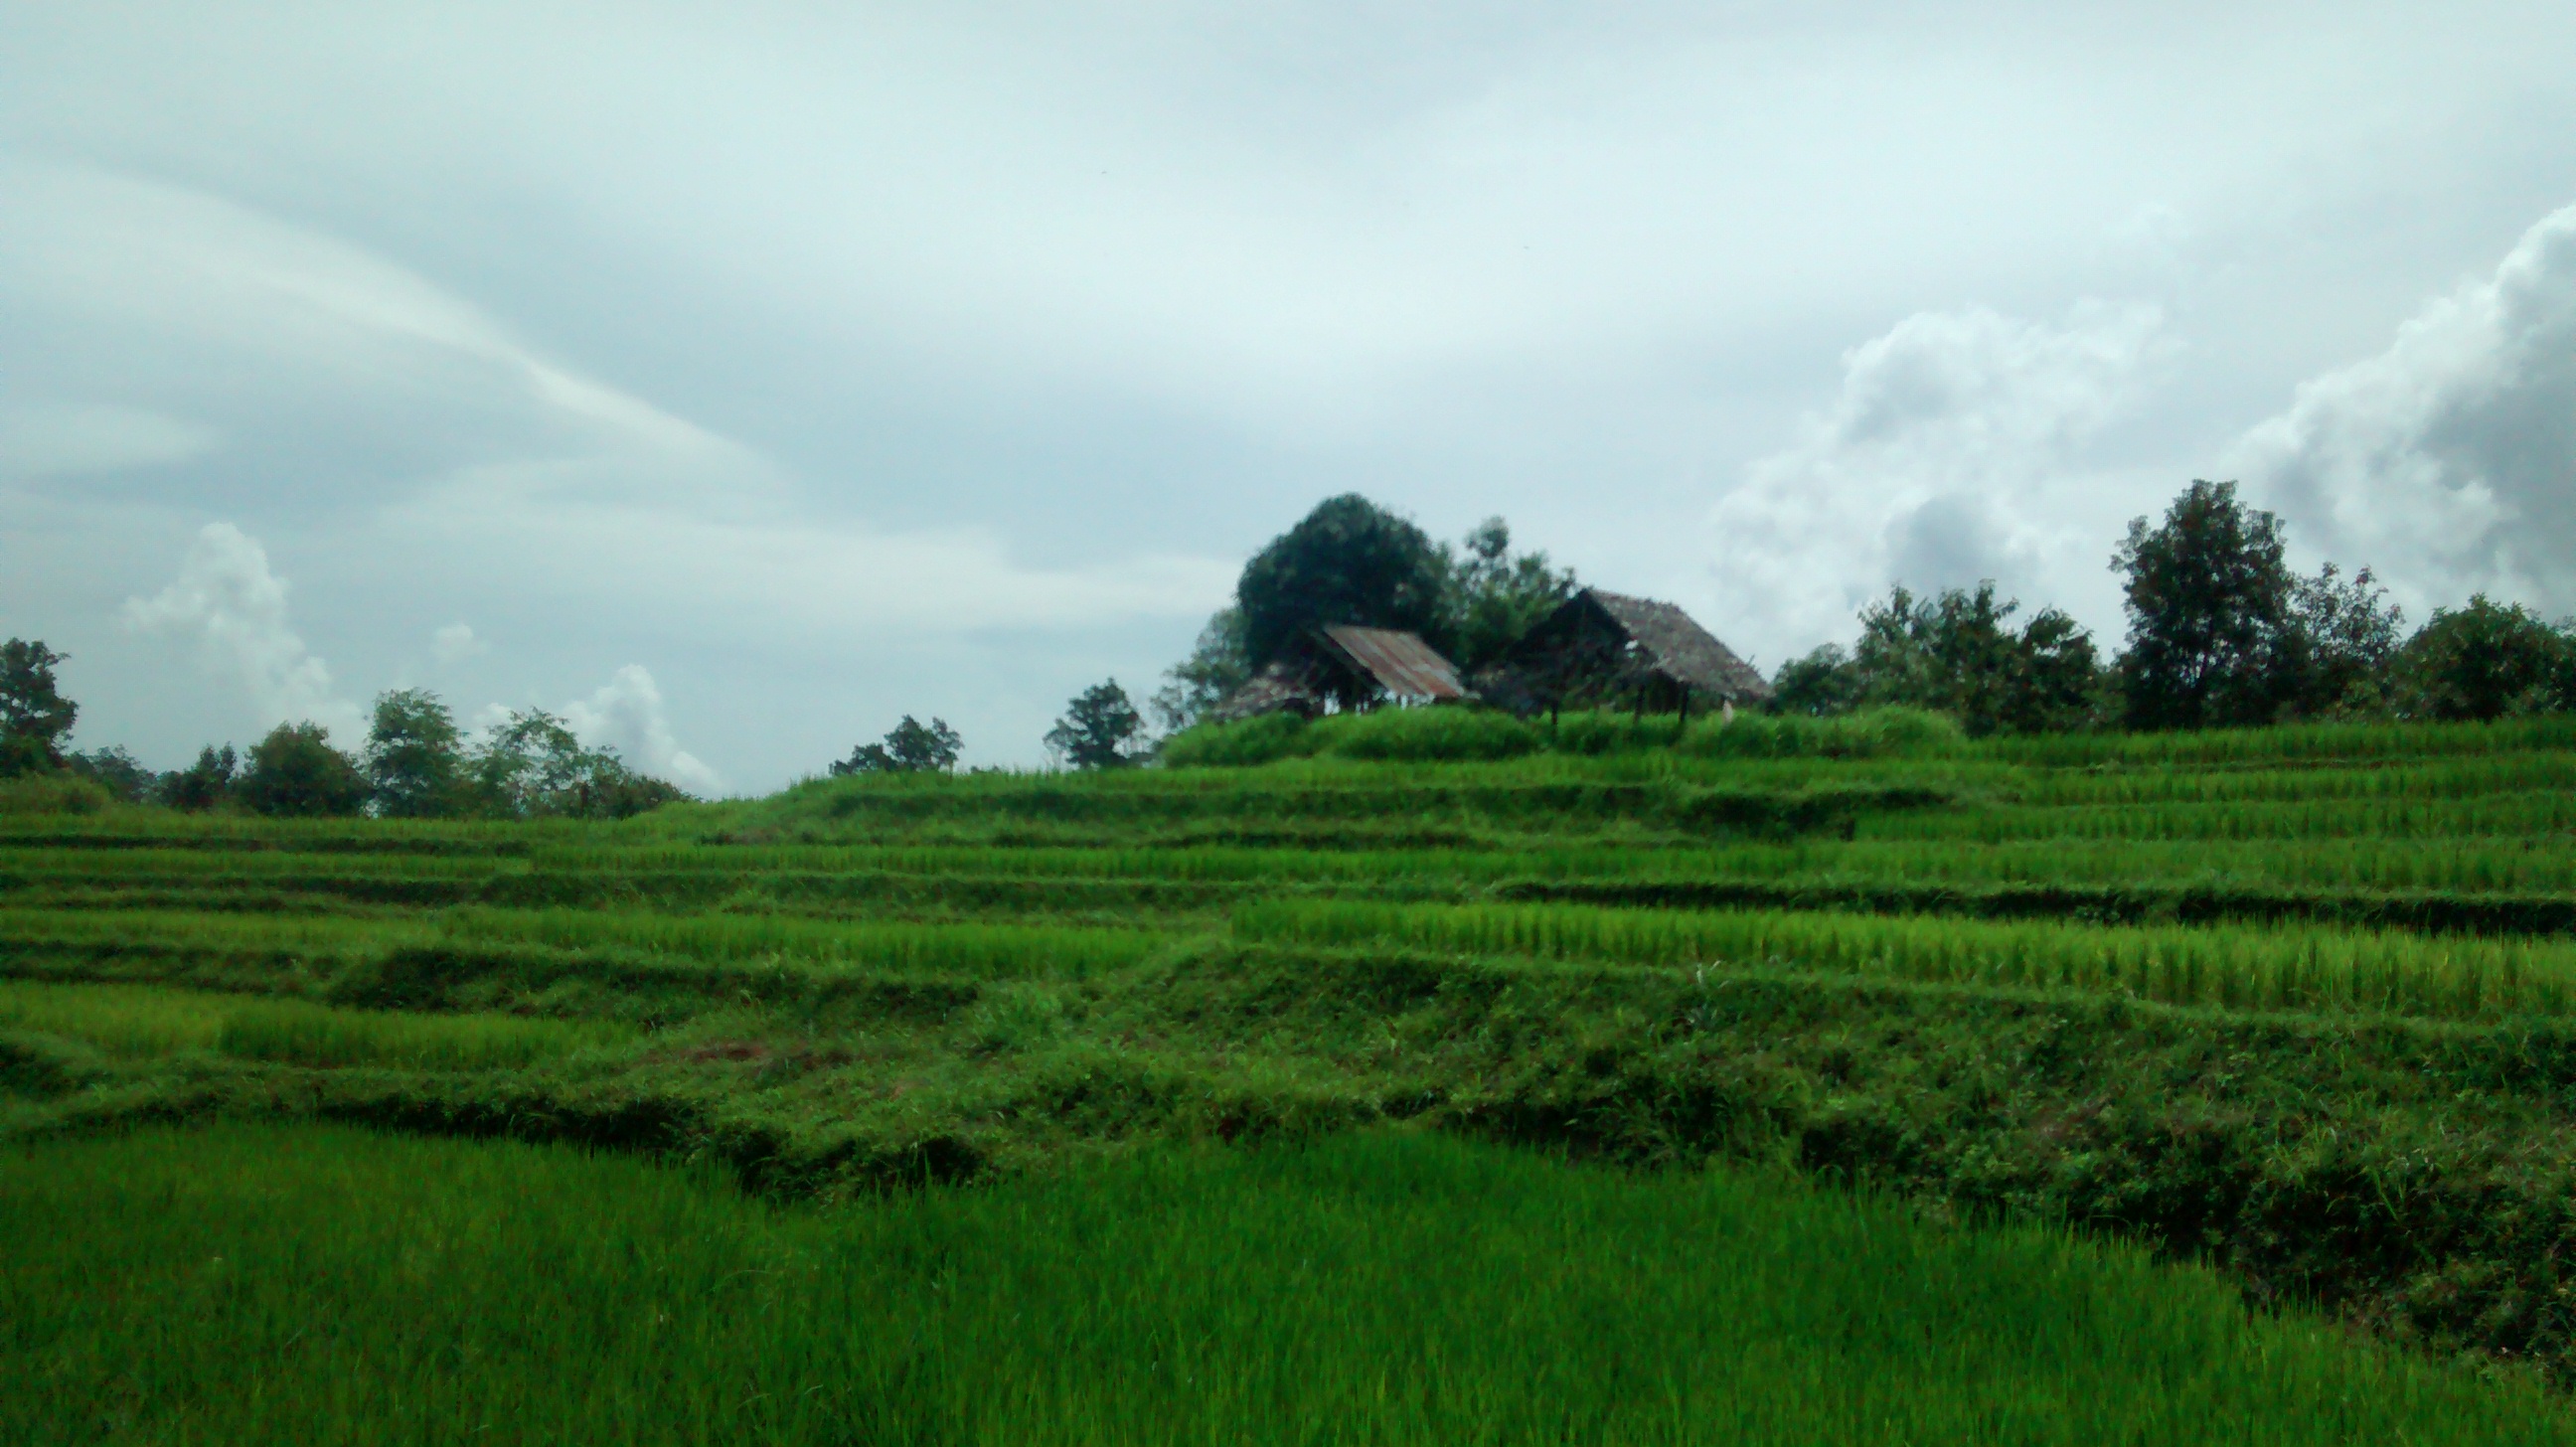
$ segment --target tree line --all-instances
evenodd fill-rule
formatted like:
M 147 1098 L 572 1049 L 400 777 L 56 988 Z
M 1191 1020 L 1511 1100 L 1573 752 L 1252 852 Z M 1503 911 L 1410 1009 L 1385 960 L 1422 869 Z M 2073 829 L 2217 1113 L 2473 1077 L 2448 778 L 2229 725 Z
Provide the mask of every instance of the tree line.
M 2460 609 L 2438 609 L 2414 632 L 2366 567 L 2348 575 L 2331 562 L 2309 577 L 2287 566 L 2281 519 L 2242 501 L 2233 483 L 2199 480 L 2177 497 L 2159 520 L 2135 519 L 2110 560 L 2123 579 L 2127 634 L 2122 652 L 2105 661 L 2084 629 L 2053 608 L 2015 624 L 2018 603 L 1997 599 L 1993 583 L 1920 597 L 1899 586 L 1861 611 L 1859 640 L 1850 648 L 1829 644 L 1783 666 L 1774 680 L 1776 710 L 1821 715 L 1892 703 L 1949 712 L 1973 735 L 2105 727 L 2151 730 L 2244 727 L 2317 719 L 2476 720 L 2576 709 L 2576 629 L 2478 594 Z
M 155 773 L 119 746 L 73 753 L 64 749 L 79 706 L 61 695 L 54 670 L 66 657 L 38 642 L 12 638 L 0 646 L 0 778 L 54 775 L 85 779 L 114 800 L 194 812 L 236 810 L 281 817 L 375 816 L 393 818 L 623 818 L 688 795 L 674 786 L 628 767 L 614 749 L 585 747 L 563 720 L 543 710 L 516 711 L 471 740 L 442 699 L 427 689 L 390 690 L 376 697 L 366 743 L 354 753 L 333 746 L 326 727 L 309 721 L 281 723 L 242 754 L 231 744 L 206 746 L 187 768 Z

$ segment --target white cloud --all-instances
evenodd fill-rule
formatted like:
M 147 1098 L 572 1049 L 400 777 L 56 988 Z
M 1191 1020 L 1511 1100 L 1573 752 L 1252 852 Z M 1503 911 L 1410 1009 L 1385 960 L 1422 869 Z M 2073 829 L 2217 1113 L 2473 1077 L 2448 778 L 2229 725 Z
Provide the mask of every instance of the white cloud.
M 366 730 L 360 709 L 336 693 L 326 662 L 310 652 L 289 621 L 288 583 L 272 571 L 263 546 L 230 523 L 204 526 L 187 553 L 177 579 L 151 599 L 129 598 L 121 614 L 127 626 L 145 632 L 196 638 L 202 667 L 241 686 L 268 722 L 320 722 L 345 744 L 354 744 Z
M 2474 589 L 2530 600 L 2556 612 L 2576 607 L 2576 205 L 2533 225 L 2490 277 L 2464 285 L 2406 322 L 2385 352 L 2300 385 L 2290 409 L 2250 431 L 2237 450 L 2234 470 L 2329 553 L 2350 564 L 2373 566 L 2412 605 L 2455 602 Z
M 2028 585 L 2072 553 L 2106 547 L 2096 529 L 2077 522 L 2103 488 L 2084 463 L 2083 446 L 2135 399 L 2172 347 L 2157 308 L 2088 301 L 2055 325 L 2010 318 L 1982 308 L 1920 313 L 1845 355 L 1842 390 L 1833 407 L 1805 418 L 1797 443 L 1750 466 L 1744 484 L 1716 506 L 1717 584 L 1725 611 L 1754 643 L 1786 648 L 1848 633 L 1854 608 L 1896 581 L 1920 588 L 1964 585 L 1986 577 Z
M 434 658 L 442 665 L 452 665 L 489 650 L 489 644 L 477 636 L 469 624 L 459 622 L 440 627 L 433 635 L 432 650 Z
M 647 668 L 629 663 L 587 699 L 566 705 L 562 713 L 565 722 L 588 746 L 613 748 L 644 772 L 663 777 L 695 792 L 712 795 L 722 787 L 718 776 L 697 758 L 679 747 L 666 718 L 660 689 Z

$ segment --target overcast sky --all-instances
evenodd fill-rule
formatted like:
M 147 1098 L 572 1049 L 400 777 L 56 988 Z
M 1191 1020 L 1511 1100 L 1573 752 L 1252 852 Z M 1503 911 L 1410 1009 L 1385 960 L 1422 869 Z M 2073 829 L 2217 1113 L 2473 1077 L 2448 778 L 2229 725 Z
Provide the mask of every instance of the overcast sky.
M 1325 495 L 1356 489 L 1453 538 L 1490 513 L 1602 586 L 1677 600 L 1763 668 L 1851 632 L 1865 598 L 1986 578 L 2119 638 L 2114 539 L 2196 476 L 2232 477 L 2287 518 L 2301 562 L 2375 566 L 2415 617 L 2480 590 L 2576 611 L 2576 6 L 2359 4 L 1475 6 L 1027 6 L 115 5 L 0 6 L 0 629 L 63 649 L 83 747 L 122 743 L 158 767 L 306 716 L 352 743 L 378 690 L 432 686 L 465 716 L 540 705 L 696 790 L 765 791 L 883 733 L 904 713 L 947 718 L 977 763 L 1031 763 L 1068 695 L 1111 674 L 1141 698 L 1227 596 L 1242 559 Z

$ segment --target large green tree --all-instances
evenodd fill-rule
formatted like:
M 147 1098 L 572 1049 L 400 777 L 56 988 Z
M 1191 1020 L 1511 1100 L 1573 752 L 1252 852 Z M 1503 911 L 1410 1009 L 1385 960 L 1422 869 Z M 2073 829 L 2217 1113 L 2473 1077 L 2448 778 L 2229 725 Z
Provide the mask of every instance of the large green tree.
M 428 689 L 386 691 L 375 700 L 371 728 L 363 759 L 377 812 L 388 817 L 445 817 L 464 812 L 470 802 L 463 737 L 447 705 Z
M 2285 563 L 2282 526 L 2276 515 L 2242 503 L 2232 482 L 2194 481 L 2170 506 L 2160 524 L 2136 518 L 2113 556 L 2113 569 L 2124 574 L 2129 634 L 2121 665 L 2127 720 L 2134 726 L 2158 730 L 2267 723 L 2295 704 L 2306 662 L 2294 615 L 2297 581 Z
M 1212 615 L 1202 629 L 1188 658 L 1166 671 L 1164 686 L 1153 695 L 1148 706 L 1155 720 L 1166 733 L 1177 733 L 1205 719 L 1218 704 L 1249 680 L 1251 673 L 1245 637 L 1244 616 L 1239 608 L 1227 607 Z
M 1443 559 L 1439 550 L 1421 528 L 1352 493 L 1324 500 L 1300 522 L 1263 548 L 1245 567 L 1237 585 L 1237 605 L 1243 617 L 1245 660 L 1255 670 L 1302 646 L 1312 630 L 1325 625 L 1346 624 L 1414 631 L 1437 647 L 1447 647 Z
M 2093 720 L 2099 688 L 2099 661 L 2090 635 L 2067 614 L 2046 608 L 2015 628 L 2018 601 L 2000 598 L 1991 579 L 1972 590 L 1951 589 L 1922 597 L 1901 586 L 1863 610 L 1861 638 L 1846 662 L 1837 650 L 1811 655 L 1782 670 L 1782 685 L 1775 685 L 1775 704 L 1785 710 L 1820 712 L 1857 703 L 1909 705 L 1951 713 L 1971 735 L 2042 732 L 2077 727 Z
M 238 797 L 250 808 L 264 814 L 295 817 L 356 815 L 364 809 L 370 791 L 365 777 L 354 760 L 328 743 L 328 730 L 317 722 L 281 723 L 253 747 L 237 788 Z
M 830 773 L 836 776 L 870 773 L 944 772 L 954 768 L 963 744 L 959 734 L 936 715 L 926 726 L 907 713 L 881 742 L 856 745 L 850 758 L 830 764 Z
M 2423 628 L 2405 644 L 2398 668 L 2401 709 L 2412 716 L 2451 720 L 2490 720 L 2509 715 L 2557 710 L 2576 705 L 2576 641 L 2519 605 L 2500 605 L 2480 593 L 2460 610 L 2436 610 Z
M 482 809 L 507 817 L 624 818 L 689 796 L 675 786 L 629 768 L 613 748 L 585 748 L 564 720 L 542 709 L 514 712 L 490 730 L 469 757 L 468 773 Z
M 63 767 L 62 742 L 72 729 L 78 712 L 77 705 L 60 694 L 53 669 L 67 658 L 41 642 L 12 638 L 0 644 L 0 777 L 52 771 Z

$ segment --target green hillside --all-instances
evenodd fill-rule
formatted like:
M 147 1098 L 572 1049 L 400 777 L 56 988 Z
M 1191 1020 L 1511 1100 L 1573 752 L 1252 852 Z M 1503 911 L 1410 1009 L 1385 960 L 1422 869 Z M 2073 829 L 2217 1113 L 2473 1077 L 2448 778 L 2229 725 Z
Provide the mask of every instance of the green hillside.
M 1527 1330 L 1583 1336 L 1617 1273 L 1673 1269 L 1549 1244 L 1565 1213 L 1706 1211 L 1810 1244 L 1882 1219 L 1917 1252 L 1991 1252 L 2122 1283 L 2028 1288 L 2102 1297 L 2132 1388 L 2074 1391 L 2099 1365 L 2006 1363 L 1998 1325 L 1922 1326 L 1960 1304 L 1887 1306 L 1958 1374 L 1876 1435 L 1753 1410 L 1715 1384 L 1650 1430 L 1638 1404 L 1736 1343 L 1646 1352 L 1616 1397 L 1568 1398 L 1563 1436 L 1661 1440 L 1684 1424 L 1761 1440 L 2101 1440 L 2095 1409 L 2144 1423 L 2156 1371 L 2307 1373 L 2281 1403 L 2364 1371 L 2371 1437 L 2486 1441 L 2446 1404 L 2465 1379 L 2328 1340 L 2318 1315 L 2395 1343 L 2407 1359 L 2576 1374 L 2576 930 L 2576 726 L 2564 721 L 1980 741 L 1844 723 L 1725 747 L 1582 719 L 1505 756 L 1416 717 L 1401 751 L 1352 724 L 1310 751 L 1201 735 L 1201 754 L 1273 761 L 1064 775 L 897 775 L 815 781 L 763 800 L 668 806 L 620 823 L 291 821 L 142 809 L 0 815 L 0 1126 L 10 1241 L 175 1172 L 225 1201 L 222 1227 L 363 1255 L 381 1227 L 263 1198 L 264 1160 L 353 1198 L 415 1190 L 407 1144 L 299 1123 L 614 1149 L 714 1167 L 774 1204 L 748 1205 L 701 1174 L 651 1199 L 725 1220 L 699 1272 L 790 1252 L 899 1249 L 888 1234 L 1023 1211 L 1051 1221 L 1174 1172 L 1183 1216 L 1284 1172 L 1278 1232 L 1346 1228 L 1350 1175 L 1426 1173 L 1432 1195 L 1556 1202 L 1460 1228 L 1470 1240 L 1596 1274 Z M 1491 1382 L 1601 1371 L 1586 1350 L 1470 1340 L 1478 1306 L 1427 1334 L 1326 1350 L 1287 1326 L 1219 1402 L 1148 1374 L 1134 1400 L 1065 1374 L 1030 1376 L 1026 1410 L 1099 1412 L 1096 1440 L 1139 1440 L 1136 1400 L 1198 1402 L 1210 1441 L 1257 1417 L 1302 1442 L 1279 1383 L 1313 1373 L 1328 1416 L 1413 1353 Z M 22 1294 L 1 1350 L 77 1395 L 128 1391 L 79 1365 L 174 1291 L 200 1228 L 160 1218 L 79 1238 L 142 1275 L 114 1311 L 71 1319 Z M 883 1440 L 1027 1440 L 978 1367 L 843 1341 L 745 1368 L 771 1392 L 803 1371 L 937 1375 Z M 618 1164 L 442 1144 L 436 1170 L 530 1183 L 530 1211 L 580 1212 Z M 1514 1385 L 1479 1407 L 1424 1396 L 1381 1441 L 1538 1436 Z M 2162 1276 L 2047 1234 L 2058 1228 L 2200 1264 L 2288 1322 L 2245 1327 L 2200 1276 Z M 1784 1318 L 1783 1379 L 1833 1381 L 1841 1359 L 1802 1355 L 1827 1306 Z M 1079 1313 L 1060 1258 L 992 1258 L 1055 1313 Z M 1653 1308 L 1700 1324 L 1756 1310 L 1706 1282 Z M 653 1292 L 604 1263 L 578 1289 L 639 1312 Z M 281 1372 L 327 1373 L 384 1349 L 354 1336 Z M 841 1440 L 777 1406 L 754 1416 L 776 1440 Z M 2206 1419 L 2174 1417 L 2125 1440 L 2211 1440 Z M 1157 1272 L 1217 1248 L 1178 1224 Z M 1460 1266 L 1461 1303 L 1524 1267 Z M 2490 1384 L 2477 1410 L 2562 1414 Z M 1102 1344 L 1107 1373 L 1173 1357 Z M 730 1327 L 709 1318 L 689 1349 L 722 1356 Z M 214 1136 L 125 1132 L 223 1118 Z M 458 1187 L 436 1211 L 496 1211 Z M 1839 1302 L 1850 1281 L 1780 1286 Z M 10 1291 L 47 1290 L 14 1259 Z

